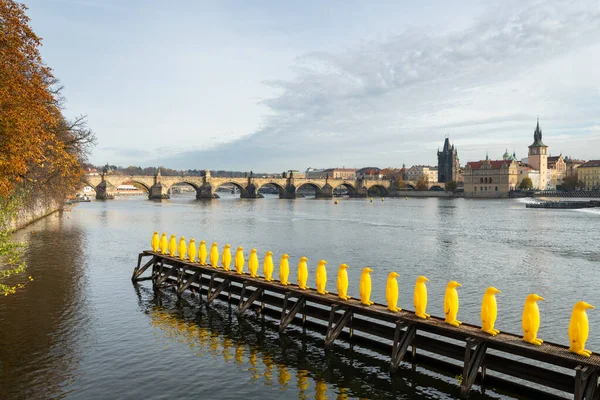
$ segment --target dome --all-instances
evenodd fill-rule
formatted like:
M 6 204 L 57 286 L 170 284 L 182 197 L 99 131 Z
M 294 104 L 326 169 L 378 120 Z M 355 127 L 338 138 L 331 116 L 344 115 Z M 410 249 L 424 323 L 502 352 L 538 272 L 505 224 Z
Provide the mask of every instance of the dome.
M 503 153 L 503 158 L 504 160 L 508 160 L 511 157 L 507 150 L 507 148 L 504 154 Z

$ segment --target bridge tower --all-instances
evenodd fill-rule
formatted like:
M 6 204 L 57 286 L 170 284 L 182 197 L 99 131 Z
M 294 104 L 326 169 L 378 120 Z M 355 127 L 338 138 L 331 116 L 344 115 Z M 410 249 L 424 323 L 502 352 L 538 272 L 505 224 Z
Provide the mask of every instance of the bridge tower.
M 108 171 L 109 170 L 105 167 L 102 172 L 101 177 L 101 182 L 97 185 L 95 189 L 96 193 L 96 200 L 105 200 L 114 199 L 114 193 L 116 189 L 104 178 Z

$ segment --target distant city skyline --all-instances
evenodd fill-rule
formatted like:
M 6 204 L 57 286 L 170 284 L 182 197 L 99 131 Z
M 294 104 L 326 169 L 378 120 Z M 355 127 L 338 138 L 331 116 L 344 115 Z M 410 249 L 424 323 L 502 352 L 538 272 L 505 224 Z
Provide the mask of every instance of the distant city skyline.
M 595 1 L 495 1 L 483 3 L 467 0 L 451 4 L 433 0 L 415 4 L 372 2 L 264 2 L 260 5 L 234 1 L 197 3 L 184 1 L 173 5 L 143 1 L 25 0 L 34 31 L 43 38 L 42 56 L 65 86 L 67 115 L 88 114 L 89 126 L 96 132 L 99 144 L 89 162 L 96 164 L 159 166 L 177 169 L 219 169 L 273 172 L 291 169 L 378 166 L 383 168 L 419 164 L 437 165 L 436 152 L 448 134 L 462 163 L 486 158 L 500 159 L 506 148 L 520 159 L 526 157 L 538 114 L 550 154 L 597 160 L 600 146 L 600 72 L 597 67 L 600 60 L 600 6 Z

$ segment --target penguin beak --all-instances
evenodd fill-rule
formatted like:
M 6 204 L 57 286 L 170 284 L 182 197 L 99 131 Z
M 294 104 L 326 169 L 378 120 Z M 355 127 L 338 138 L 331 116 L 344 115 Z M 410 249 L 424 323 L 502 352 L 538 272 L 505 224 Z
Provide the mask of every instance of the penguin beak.
M 536 300 L 539 301 L 543 301 L 546 300 L 542 297 L 538 295 L 536 295 Z
M 456 282 L 456 287 L 461 287 L 462 285 L 463 284 L 457 283 Z
M 424 280 L 425 282 L 429 282 L 429 279 L 425 277 L 424 276 Z
M 495 293 L 501 293 L 501 291 L 497 289 L 495 289 Z
M 593 305 L 586 303 L 584 303 L 584 307 L 587 309 L 594 309 L 595 307 Z

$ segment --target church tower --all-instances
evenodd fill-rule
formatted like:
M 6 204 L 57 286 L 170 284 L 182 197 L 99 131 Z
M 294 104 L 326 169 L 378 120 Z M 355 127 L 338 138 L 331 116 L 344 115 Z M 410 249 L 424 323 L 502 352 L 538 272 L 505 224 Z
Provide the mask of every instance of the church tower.
M 542 131 L 539 125 L 539 119 L 538 117 L 537 125 L 534 134 L 534 142 L 529 146 L 528 159 L 528 164 L 533 168 L 538 170 L 540 174 L 540 189 L 544 190 L 547 185 L 548 168 L 547 165 L 547 147 L 542 141 Z
M 438 158 L 438 182 L 443 183 L 450 181 L 456 181 L 459 167 L 457 152 L 454 145 L 450 145 L 449 138 L 446 136 L 443 149 L 440 153 L 439 149 L 437 154 Z

